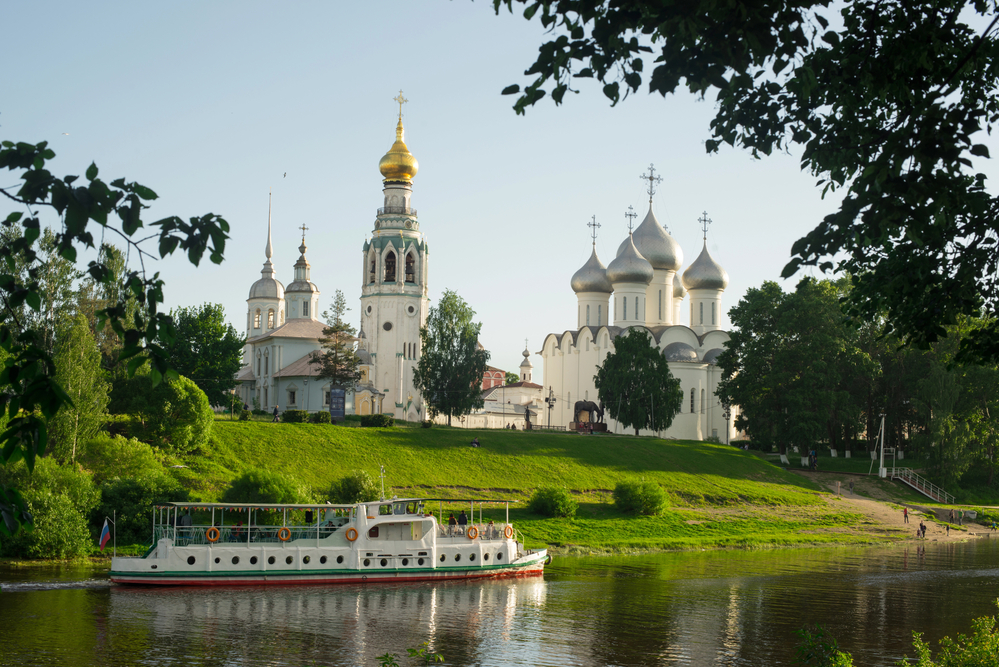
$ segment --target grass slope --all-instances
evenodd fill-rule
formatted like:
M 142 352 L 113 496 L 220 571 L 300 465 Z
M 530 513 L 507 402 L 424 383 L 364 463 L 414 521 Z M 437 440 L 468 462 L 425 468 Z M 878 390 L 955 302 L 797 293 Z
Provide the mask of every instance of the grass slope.
M 564 485 L 582 501 L 576 519 L 542 519 L 521 508 L 510 514 L 529 542 L 610 550 L 692 548 L 725 545 L 743 546 L 858 541 L 846 535 L 819 534 L 816 529 L 856 525 L 860 516 L 832 510 L 811 482 L 735 447 L 690 441 L 672 441 L 626 436 L 580 436 L 576 434 L 435 428 L 356 429 L 323 425 L 217 421 L 213 431 L 212 456 L 190 458 L 180 476 L 207 500 L 216 498 L 235 474 L 253 467 L 280 471 L 309 486 L 320 499 L 332 481 L 357 468 L 376 476 L 380 465 L 386 467 L 386 482 L 393 494 L 451 498 L 499 497 L 524 500 L 540 485 Z M 610 494 L 617 482 L 636 479 L 654 481 L 668 491 L 674 508 L 662 517 L 631 517 L 615 511 Z M 474 449 L 467 443 L 477 435 L 482 446 Z M 484 513 L 500 519 L 499 508 Z

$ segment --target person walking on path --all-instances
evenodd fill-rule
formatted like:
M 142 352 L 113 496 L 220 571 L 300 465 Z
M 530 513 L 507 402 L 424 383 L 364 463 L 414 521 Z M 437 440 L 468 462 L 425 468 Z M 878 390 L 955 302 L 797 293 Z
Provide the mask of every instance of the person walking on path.
M 275 406 L 273 413 L 273 418 L 272 423 L 279 422 L 279 411 L 277 406 Z
M 950 523 L 954 523 L 955 521 L 955 512 L 953 508 L 951 508 L 950 511 L 949 515 L 949 519 Z
M 903 511 L 904 523 L 909 523 L 908 512 L 907 507 L 903 507 Z
M 926 530 L 926 526 L 921 519 L 919 526 L 919 530 L 923 539 L 925 539 Z
M 963 508 L 959 513 L 959 525 L 963 526 L 964 512 Z
M 945 524 L 946 528 L 946 533 L 949 538 L 950 525 L 951 524 Z

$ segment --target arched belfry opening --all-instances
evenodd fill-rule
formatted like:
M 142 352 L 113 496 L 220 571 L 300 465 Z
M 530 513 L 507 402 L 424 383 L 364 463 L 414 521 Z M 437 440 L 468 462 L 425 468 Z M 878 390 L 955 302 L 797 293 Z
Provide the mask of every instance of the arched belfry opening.
M 373 285 L 376 281 L 376 259 L 373 255 L 370 260 L 369 277 L 368 283 Z
M 405 266 L 405 283 L 415 283 L 415 258 L 413 252 L 411 251 L 406 255 Z
M 396 282 L 396 256 L 393 251 L 389 251 L 385 258 L 385 269 L 384 282 Z

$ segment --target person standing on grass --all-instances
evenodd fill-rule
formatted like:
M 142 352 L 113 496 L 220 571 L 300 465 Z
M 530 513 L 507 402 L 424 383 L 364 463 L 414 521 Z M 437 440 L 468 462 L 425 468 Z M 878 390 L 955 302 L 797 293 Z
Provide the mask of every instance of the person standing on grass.
M 950 509 L 949 518 L 949 522 L 954 524 L 955 520 L 955 513 L 953 508 Z
M 903 507 L 903 511 L 904 523 L 909 523 L 907 507 Z

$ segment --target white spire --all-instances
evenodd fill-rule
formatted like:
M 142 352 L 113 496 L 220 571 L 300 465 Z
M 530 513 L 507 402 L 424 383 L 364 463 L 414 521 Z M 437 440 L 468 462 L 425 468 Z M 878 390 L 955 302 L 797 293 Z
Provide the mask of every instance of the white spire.
M 268 231 L 267 242 L 265 250 L 265 255 L 268 260 L 270 260 L 272 256 L 272 245 L 271 222 L 271 206 L 272 192 L 269 191 L 268 220 Z

